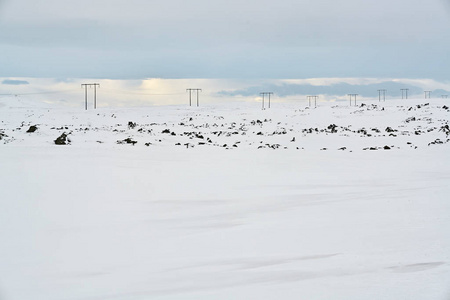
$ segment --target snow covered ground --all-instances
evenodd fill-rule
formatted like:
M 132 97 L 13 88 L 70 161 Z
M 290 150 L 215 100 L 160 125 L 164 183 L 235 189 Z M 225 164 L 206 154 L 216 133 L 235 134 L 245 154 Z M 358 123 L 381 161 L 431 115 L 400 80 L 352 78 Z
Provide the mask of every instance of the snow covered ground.
M 316 108 L 305 108 L 304 104 L 273 103 L 271 109 L 261 110 L 259 103 L 232 103 L 198 107 L 164 106 L 129 108 L 104 108 L 88 111 L 21 102 L 15 98 L 0 98 L 0 300 L 167 299 L 450 299 L 450 181 L 449 104 L 446 99 L 366 101 L 356 107 L 344 102 L 322 103 Z M 55 145 L 57 137 L 66 145 Z

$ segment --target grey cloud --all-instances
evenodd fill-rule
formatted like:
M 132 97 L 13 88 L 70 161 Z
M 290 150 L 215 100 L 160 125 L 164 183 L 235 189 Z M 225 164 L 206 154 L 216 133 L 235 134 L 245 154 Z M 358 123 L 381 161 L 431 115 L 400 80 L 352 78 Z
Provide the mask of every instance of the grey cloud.
M 20 80 L 15 80 L 5 79 L 7 80 L 3 80 L 2 83 L 4 85 L 28 85 L 29 83 L 28 81 Z
M 360 0 L 331 1 L 327 0 L 306 1 L 290 0 L 271 1 L 267 0 L 151 0 L 96 0 L 63 1 L 57 0 L 10 0 L 4 7 L 0 21 L 0 76 L 134 78 L 158 77 L 173 78 L 185 77 L 194 78 L 294 78 L 317 77 L 389 77 L 448 78 L 446 71 L 450 65 L 446 51 L 450 45 L 450 27 L 443 3 L 434 1 L 424 3 L 420 1 Z

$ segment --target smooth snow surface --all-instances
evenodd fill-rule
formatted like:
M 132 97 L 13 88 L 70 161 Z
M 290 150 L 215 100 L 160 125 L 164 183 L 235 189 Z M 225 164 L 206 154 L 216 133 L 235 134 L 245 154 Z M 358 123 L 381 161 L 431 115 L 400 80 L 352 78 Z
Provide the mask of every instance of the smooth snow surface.
M 450 202 L 449 111 L 446 99 L 376 101 L 350 107 L 346 102 L 322 103 L 316 108 L 277 103 L 262 112 L 260 104 L 238 103 L 199 107 L 178 106 L 80 110 L 50 107 L 21 102 L 14 98 L 1 98 L 0 103 L 0 242 L 0 300 L 193 299 L 385 299 L 450 300 Z M 65 132 L 71 144 L 55 145 L 54 140 Z M 38 127 L 34 133 L 26 133 L 32 124 Z

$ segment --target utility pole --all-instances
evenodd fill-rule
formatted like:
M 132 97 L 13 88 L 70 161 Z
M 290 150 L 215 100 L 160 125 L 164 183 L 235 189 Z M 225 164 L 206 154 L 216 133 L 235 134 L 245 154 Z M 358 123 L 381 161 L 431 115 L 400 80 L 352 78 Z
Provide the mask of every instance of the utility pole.
M 425 99 L 430 98 L 431 98 L 431 91 L 424 91 L 425 97 Z
M 191 95 L 192 91 L 196 91 L 197 95 L 197 108 L 199 105 L 199 92 L 203 91 L 201 90 L 203 89 L 197 89 L 199 88 L 194 89 L 192 88 L 188 88 L 190 89 L 186 89 L 186 91 L 189 91 L 189 106 L 192 106 Z
M 309 101 L 309 106 L 311 106 L 311 98 L 313 98 L 315 102 L 315 107 L 317 107 L 317 100 L 318 96 L 314 95 L 315 96 L 307 96 L 307 97 Z
M 84 86 L 85 90 L 85 110 L 89 109 L 88 108 L 87 95 L 87 88 L 90 87 L 94 87 L 94 108 L 95 110 L 97 105 L 96 96 L 96 92 L 97 86 L 100 87 L 100 84 L 98 83 L 92 83 L 88 84 L 81 84 L 82 89 Z
M 405 90 L 406 94 L 405 92 L 406 96 L 406 99 L 408 99 L 408 90 L 410 89 L 401 89 L 402 93 L 402 99 L 404 99 L 404 95 L 403 97 L 404 93 Z
M 273 95 L 273 92 L 261 92 L 260 95 L 262 95 L 262 108 L 264 111 L 264 99 L 265 95 L 268 95 L 268 108 L 270 108 L 270 96 Z
M 354 96 L 355 104 L 356 107 L 356 96 L 357 98 L 358 94 L 348 94 L 349 97 L 350 95 L 350 107 L 351 105 L 352 96 L 353 98 Z
M 381 93 L 383 93 L 383 98 L 385 102 L 386 98 L 386 91 L 388 91 L 384 89 L 380 89 L 379 91 L 378 89 L 379 97 L 379 102 L 381 102 Z

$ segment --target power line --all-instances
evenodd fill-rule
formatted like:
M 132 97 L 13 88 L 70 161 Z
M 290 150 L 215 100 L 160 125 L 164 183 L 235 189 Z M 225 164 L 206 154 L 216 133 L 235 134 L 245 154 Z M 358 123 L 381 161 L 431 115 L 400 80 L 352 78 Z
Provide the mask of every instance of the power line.
M 156 96 L 164 96 L 177 95 L 181 95 L 185 93 L 140 93 L 132 92 L 124 90 L 107 88 L 102 88 L 103 92 L 115 91 L 113 92 L 118 93 L 119 93 L 131 95 Z
M 18 96 L 35 95 L 53 94 L 60 94 L 74 92 L 79 90 L 69 90 L 53 91 L 39 92 L 21 93 L 10 93 L 0 94 L 2 96 Z

